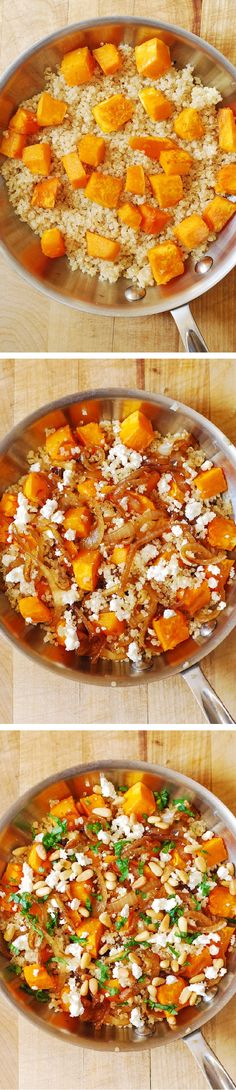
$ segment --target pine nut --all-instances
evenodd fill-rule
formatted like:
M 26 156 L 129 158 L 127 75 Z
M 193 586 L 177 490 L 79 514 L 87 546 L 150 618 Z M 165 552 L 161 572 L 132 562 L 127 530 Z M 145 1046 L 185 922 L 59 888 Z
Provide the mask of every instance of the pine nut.
M 99 921 L 106 926 L 110 927 L 111 920 L 109 915 L 108 912 L 102 912 L 99 917 Z
M 154 1002 L 156 998 L 156 988 L 152 985 L 154 984 L 150 984 L 147 989 L 149 994 L 152 1000 L 153 998 Z
M 200 973 L 190 978 L 190 983 L 193 984 L 202 982 L 205 978 L 204 973 Z
M 214 959 L 214 968 L 218 969 L 217 970 L 217 971 L 221 969 L 224 965 L 224 963 L 223 959 L 219 958 L 220 959 Z
M 106 880 L 114 882 L 113 881 L 117 882 L 116 881 L 116 878 L 114 872 L 109 870 L 106 873 Z
M 150 934 L 148 930 L 144 930 L 141 932 L 139 932 L 137 937 L 139 941 L 145 941 L 149 939 L 150 939 Z
M 166 1017 L 166 1021 L 167 1021 L 170 1027 L 170 1028 L 175 1027 L 176 1023 L 176 1019 L 174 1015 L 167 1015 Z
M 168 880 L 169 877 L 172 873 L 172 865 L 166 865 L 163 871 L 163 875 L 162 875 L 164 880 Z
M 56 860 L 60 858 L 60 849 L 58 849 L 54 851 L 54 852 L 50 854 L 50 861 L 52 861 Z
M 100 954 L 102 954 L 106 953 L 109 949 L 109 946 L 106 942 L 100 949 Z
M 88 952 L 84 952 L 81 959 L 81 968 L 82 970 L 87 968 L 89 965 L 91 960 L 90 955 Z
M 197 1002 L 197 998 L 198 998 L 196 993 L 192 993 L 189 1000 L 189 1005 L 192 1006 Z
M 152 985 L 156 987 L 162 984 L 163 984 L 163 978 L 161 977 L 154 977 L 152 981 Z
M 93 786 L 93 794 L 100 796 L 101 794 L 101 785 L 96 784 L 96 785 Z
M 145 876 L 140 876 L 133 884 L 133 889 L 136 889 L 141 888 L 145 885 L 147 880 Z
M 82 871 L 81 876 L 81 882 L 86 882 L 90 880 L 93 876 L 93 870 L 90 868 L 89 868 L 84 871 Z
M 229 874 L 230 875 L 234 876 L 234 864 L 230 862 L 231 863 L 227 863 L 228 870 Z
M 45 884 L 47 883 L 43 883 L 43 884 L 37 887 L 37 897 L 43 897 L 49 895 L 51 892 L 50 888 Z
M 187 876 L 186 871 L 177 869 L 176 872 L 181 882 L 186 883 L 186 880 Z
M 187 985 L 182 991 L 179 997 L 179 1003 L 182 1005 L 190 999 L 191 993 L 190 989 Z
M 47 853 L 45 848 L 43 844 L 39 843 L 38 842 L 36 847 L 37 855 L 43 860 L 45 860 L 47 857 Z
M 167 959 L 163 959 L 165 960 L 160 961 L 160 968 L 167 969 L 165 968 L 169 968 L 169 961 Z
M 4 940 L 8 942 L 12 940 L 15 930 L 15 925 L 12 923 L 7 926 L 5 931 L 4 934 Z
M 88 984 L 88 980 L 86 979 L 83 983 L 81 987 L 80 992 L 81 996 L 86 996 L 88 993 L 88 989 L 89 985 Z
M 162 873 L 162 869 L 160 865 L 153 861 L 150 861 L 148 865 L 149 867 L 149 868 L 155 876 L 160 877 Z
M 94 978 L 90 978 L 89 981 L 89 989 L 92 995 L 94 996 L 97 994 L 98 990 L 98 981 Z
M 165 882 L 164 884 L 164 888 L 167 893 L 171 895 L 173 894 L 173 889 L 169 882 Z
M 171 968 L 174 973 L 178 973 L 179 967 L 179 961 L 177 959 L 173 959 L 171 962 Z
M 230 882 L 229 889 L 230 894 L 235 895 L 236 893 L 236 880 L 235 878 Z
M 155 815 L 148 817 L 148 823 L 158 827 L 159 828 L 167 829 L 166 828 L 166 823 L 160 820 L 158 816 L 153 816 Z
M 81 916 L 85 917 L 83 918 L 88 918 L 90 916 L 90 912 L 83 906 L 80 906 L 79 911 Z
M 205 859 L 201 856 L 196 856 L 195 863 L 196 868 L 202 873 L 205 873 L 207 869 L 207 864 Z
M 186 951 L 183 951 L 178 959 L 178 963 L 180 967 L 181 966 L 184 965 L 187 959 L 187 955 Z M 179 924 L 179 921 L 178 922 Z
M 92 809 L 92 813 L 99 817 L 110 818 L 112 815 L 111 809 L 105 806 L 103 807 L 96 807 Z
M 182 916 L 179 917 L 178 923 L 178 927 L 181 932 L 186 934 L 187 932 L 187 921 L 183 914 Z
M 13 850 L 12 854 L 15 856 L 19 856 L 25 853 L 26 847 L 25 849 L 25 845 L 24 847 L 19 847 Z
M 170 875 L 168 879 L 169 884 L 174 888 L 178 886 L 179 885 L 179 881 L 178 877 L 174 875 Z
M 168 931 L 169 927 L 170 918 L 168 913 L 167 913 L 162 920 L 159 929 L 160 932 L 164 932 Z

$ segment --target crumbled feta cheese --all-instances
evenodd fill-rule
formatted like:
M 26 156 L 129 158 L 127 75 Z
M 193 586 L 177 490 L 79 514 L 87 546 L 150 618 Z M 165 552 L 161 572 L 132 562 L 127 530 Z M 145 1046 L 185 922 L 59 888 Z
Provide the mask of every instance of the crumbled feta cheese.
M 63 473 L 63 484 L 66 485 L 70 484 L 73 473 L 73 465 L 68 465 L 70 466 L 66 467 Z
M 131 963 L 131 970 L 133 977 L 137 980 L 139 980 L 142 975 L 142 973 L 143 971 L 141 966 L 139 965 L 134 961 L 132 962 Z
M 216 575 L 220 574 L 220 569 L 218 565 L 212 564 L 208 564 L 208 570 L 212 575 Z M 209 584 L 210 586 L 210 583 Z
M 176 616 L 176 612 L 173 610 L 169 609 L 165 609 L 163 615 L 164 618 L 167 619 L 171 618 L 172 617 Z
M 181 527 L 177 524 L 176 523 L 173 527 L 172 525 L 172 532 L 173 536 L 177 538 L 183 535 L 183 531 Z
M 202 502 L 191 498 L 187 503 L 185 507 L 185 515 L 188 520 L 188 521 L 192 521 L 200 515 L 202 508 Z
M 154 545 L 150 544 L 148 544 L 142 548 L 140 552 L 140 554 L 142 561 L 146 564 L 149 560 L 154 559 L 157 555 L 157 549 Z
M 192 984 L 188 984 L 188 986 L 192 992 L 199 996 L 204 997 L 206 996 L 206 992 L 204 982 L 200 982 L 202 983 Z
M 77 631 L 76 624 L 73 617 L 72 611 L 67 609 L 64 614 L 64 624 L 59 625 L 58 630 L 58 635 L 62 638 L 65 645 L 66 650 L 69 651 L 76 650 L 80 646 L 80 642 L 77 635 Z
M 128 919 L 129 915 L 129 905 L 127 904 L 125 905 L 124 905 L 120 913 L 120 914 L 123 918 Z
M 69 590 L 62 592 L 61 593 L 61 597 L 62 605 L 73 605 L 74 603 L 78 598 L 78 589 L 77 585 L 73 583 L 69 589 Z
M 100 779 L 102 796 L 105 798 L 111 798 L 115 799 L 116 797 L 116 791 L 114 786 L 112 782 L 107 780 L 107 779 L 103 773 L 100 774 Z
M 69 979 L 70 996 L 69 1001 L 69 1012 L 72 1017 L 77 1017 L 81 1016 L 84 1012 L 84 1008 L 82 1003 L 81 998 L 80 992 L 76 985 L 74 977 Z M 71 953 L 72 951 L 70 946 Z M 75 944 L 76 946 L 79 944 Z
M 52 515 L 51 520 L 53 523 L 58 524 L 62 524 L 64 520 L 64 512 L 60 511 L 61 510 L 56 510 L 54 514 Z
M 30 468 L 30 472 L 40 472 L 41 467 L 39 462 L 37 462 L 32 464 L 31 464 Z
M 29 521 L 30 516 L 29 513 L 29 507 L 27 499 L 23 493 L 19 492 L 18 497 L 18 504 L 16 512 L 14 518 L 14 523 L 18 532 L 23 533 Z
M 85 853 L 81 852 L 76 853 L 76 858 L 77 862 L 80 866 L 85 867 L 88 865 L 91 866 L 91 860 Z
M 31 867 L 25 862 L 23 862 L 23 873 L 19 889 L 19 893 L 31 893 L 33 889 L 33 871 Z
M 205 529 L 210 522 L 216 517 L 216 513 L 211 511 L 207 511 L 196 519 L 196 524 L 195 528 L 198 534 L 205 534 Z
M 120 834 L 130 840 L 138 839 L 142 837 L 144 832 L 144 825 L 140 823 L 136 823 L 131 827 L 129 819 L 126 814 L 121 814 L 113 819 L 111 828 L 113 833 Z
M 13 561 L 14 561 L 17 555 L 17 550 L 16 546 L 12 545 L 11 545 L 8 551 L 8 552 L 2 554 L 2 565 L 5 567 L 9 567 L 12 562 Z
M 128 648 L 127 655 L 131 662 L 137 664 L 141 663 L 142 659 L 142 656 L 139 650 L 138 646 L 137 641 L 133 640 L 129 645 Z
M 205 460 L 202 464 L 201 467 L 201 471 L 206 471 L 212 468 L 213 464 L 213 462 L 209 460 Z
M 40 512 L 41 516 L 46 519 L 50 519 L 51 517 L 57 509 L 57 501 L 54 499 L 47 499 Z
M 219 947 L 218 947 L 214 944 L 213 944 L 209 947 L 209 951 L 212 956 L 217 956 L 219 953 Z
M 220 865 L 217 871 L 217 873 L 218 877 L 222 880 L 229 880 L 230 877 L 227 866 L 225 864 L 221 864 L 223 865 Z
M 161 497 L 163 496 L 170 491 L 170 486 L 172 479 L 172 475 L 168 473 L 164 473 L 166 474 L 163 474 L 158 482 L 157 487 L 159 493 Z
M 24 575 L 24 566 L 23 564 L 19 566 L 11 569 L 6 576 L 6 583 L 14 585 L 19 583 L 19 589 L 22 594 L 31 595 L 35 595 L 35 585 L 33 580 L 29 581 L 26 581 Z
M 162 909 L 168 912 L 175 908 L 179 904 L 180 906 L 181 902 L 180 898 L 177 894 L 171 898 L 171 896 L 167 897 L 155 898 L 152 904 L 152 908 L 155 913 L 159 913 Z
M 175 975 L 171 974 L 166 976 L 166 984 L 171 984 L 176 982 L 177 981 L 177 977 Z
M 214 591 L 217 586 L 217 579 L 216 579 L 213 577 L 212 577 L 208 580 L 208 584 L 211 590 L 212 588 Z
M 140 1011 L 138 1007 L 132 1009 L 130 1017 L 130 1021 L 131 1025 L 140 1030 L 142 1029 L 144 1025 L 144 1021 L 142 1017 L 141 1016 Z
M 72 529 L 68 529 L 65 533 L 65 538 L 70 541 L 74 541 L 76 536 L 76 531 Z
M 211 942 L 216 943 L 214 942 L 219 942 L 220 944 L 220 937 L 218 933 L 210 932 L 211 933 L 198 935 L 193 941 L 192 945 L 197 946 L 205 946 L 210 945 Z
M 168 562 L 165 559 L 161 558 L 153 565 L 148 569 L 146 577 L 148 581 L 153 580 L 159 583 L 163 583 L 166 582 L 167 577 L 176 577 L 179 571 L 179 565 L 178 558 L 173 553 L 173 555 Z
M 202 835 L 202 840 L 206 840 L 212 839 L 213 833 L 213 831 L 206 830 Z
M 214 966 L 210 966 L 205 969 L 205 977 L 208 979 L 216 979 L 218 975 L 218 971 Z

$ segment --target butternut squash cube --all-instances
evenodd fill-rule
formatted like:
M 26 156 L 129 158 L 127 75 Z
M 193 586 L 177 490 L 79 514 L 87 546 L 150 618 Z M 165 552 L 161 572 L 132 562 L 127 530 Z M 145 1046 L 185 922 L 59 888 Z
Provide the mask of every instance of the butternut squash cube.
M 51 613 L 47 606 L 40 600 L 36 597 L 32 596 L 22 597 L 19 601 L 19 609 L 21 614 L 24 619 L 30 618 L 33 623 L 45 623 L 50 622 L 51 618 Z
M 24 966 L 23 970 L 25 978 L 27 984 L 31 989 L 38 990 L 48 990 L 53 989 L 54 985 L 54 981 L 52 976 L 50 976 L 46 969 L 40 964 L 35 962 L 35 963 L 28 965 Z
M 180 1005 L 179 1000 L 181 993 L 186 985 L 185 979 L 179 976 L 173 983 L 165 984 L 161 985 L 157 990 L 157 999 L 160 1004 L 168 1009 L 168 1005 L 174 1005 L 178 1011 L 179 1008 L 181 1009 L 190 1001 L 187 999 L 184 1004 Z
M 143 151 L 149 158 L 159 161 L 162 152 L 168 150 L 175 149 L 176 145 L 174 141 L 168 138 L 162 138 L 143 135 L 140 137 L 134 136 L 129 139 L 129 145 L 135 150 Z M 171 173 L 182 173 L 176 169 Z
M 187 588 L 183 591 L 178 591 L 177 596 L 178 600 L 191 616 L 193 616 L 206 606 L 208 605 L 211 599 L 211 592 L 207 580 L 204 580 L 200 585 L 193 588 Z
M 100 550 L 86 550 L 84 549 L 79 552 L 73 563 L 73 569 L 76 582 L 80 589 L 86 591 L 92 591 L 96 589 L 98 578 L 98 572 L 101 560 Z
M 142 166 L 134 164 L 127 167 L 125 190 L 140 196 L 144 196 L 145 192 L 145 176 L 144 171 Z
M 88 83 L 93 79 L 95 64 L 92 54 L 87 47 L 82 47 L 75 50 L 68 52 L 63 58 L 61 65 L 61 73 L 69 86 L 75 86 Z
M 151 119 L 155 121 L 160 121 L 165 120 L 171 117 L 174 109 L 172 102 L 160 91 L 153 86 L 144 88 L 139 92 L 139 98 L 146 112 Z
M 86 505 L 82 505 L 79 507 L 72 507 L 67 510 L 63 525 L 65 530 L 71 529 L 75 531 L 77 537 L 82 538 L 86 538 L 90 532 L 93 520 L 91 513 Z
M 186 953 L 186 962 L 183 967 L 184 976 L 189 980 L 193 976 L 203 973 L 205 969 L 212 965 L 212 958 L 209 952 L 209 947 L 207 947 L 201 951 L 201 953 L 194 953 L 194 947 L 192 951 L 190 946 L 190 952 Z
M 210 892 L 208 900 L 208 907 L 211 914 L 222 917 L 230 918 L 234 918 L 236 914 L 236 895 L 230 893 L 228 888 L 217 884 Z
M 84 796 L 80 798 L 79 803 L 80 801 L 80 810 L 84 813 L 89 817 L 98 809 L 103 808 L 105 804 L 104 799 L 102 795 L 95 793 L 93 793 L 88 796 Z
M 236 153 L 236 121 L 232 109 L 228 107 L 219 110 L 219 145 L 222 150 L 231 153 Z
M 121 221 L 121 222 L 134 229 L 134 230 L 138 230 L 142 221 L 142 217 L 138 207 L 127 202 L 122 205 L 118 210 L 118 217 Z
M 71 458 L 71 448 L 75 445 L 72 432 L 68 424 L 57 429 L 46 437 L 45 446 L 50 458 L 53 462 L 61 459 L 63 461 L 67 458 Z
M 48 92 L 43 92 L 40 97 L 37 109 L 37 120 L 39 126 L 58 126 L 63 122 L 67 109 L 67 103 L 61 100 L 53 98 Z
M 131 414 L 121 423 L 120 430 L 120 441 L 127 447 L 139 451 L 145 450 L 149 446 L 153 439 L 154 435 L 151 421 L 146 417 L 142 411 L 136 410 Z
M 225 956 L 227 950 L 232 937 L 235 932 L 235 927 L 225 926 L 227 927 L 221 928 L 220 934 L 219 955 L 221 958 Z
M 137 69 L 141 76 L 155 79 L 158 78 L 167 72 L 171 66 L 171 60 L 169 47 L 165 42 L 160 39 L 154 37 L 135 47 L 135 54 Z
M 83 950 L 90 953 L 91 957 L 97 958 L 104 928 L 99 919 L 94 918 L 92 919 L 86 919 L 82 925 L 78 928 L 76 932 L 78 937 L 86 936 L 83 945 Z
M 187 250 L 192 250 L 207 239 L 209 231 L 202 217 L 196 213 L 193 213 L 178 224 L 174 229 L 174 233 L 178 240 L 184 245 Z
M 59 178 L 49 178 L 45 180 L 36 184 L 34 188 L 31 200 L 31 207 L 40 207 L 48 209 L 53 209 L 55 206 L 58 190 L 60 186 L 60 182 Z
M 9 129 L 24 135 L 32 135 L 38 131 L 38 123 L 36 114 L 32 111 L 30 111 L 23 107 L 19 107 L 15 114 L 11 118 L 9 125 Z
M 98 624 L 101 629 L 109 635 L 120 636 L 125 630 L 126 625 L 124 621 L 120 621 L 117 617 L 114 611 L 108 610 L 103 610 L 99 615 Z
M 51 148 L 50 143 L 42 142 L 25 147 L 23 151 L 22 157 L 24 165 L 34 174 L 44 175 L 46 176 L 49 174 L 51 165 Z
M 123 182 L 122 178 L 111 175 L 106 175 L 95 171 L 91 176 L 85 190 L 85 196 L 90 200 L 104 207 L 111 208 L 117 208 L 123 186 Z
M 234 549 L 236 545 L 236 526 L 233 520 L 224 517 L 220 515 L 216 515 L 214 519 L 209 523 L 207 533 L 207 538 L 210 545 L 217 548 L 223 549 L 226 551 L 230 551 Z
M 92 109 L 93 115 L 99 127 L 106 133 L 116 131 L 123 127 L 132 117 L 134 109 L 134 103 L 124 95 L 120 94 L 116 94 L 101 102 Z
M 117 564 L 115 565 L 119 566 L 126 563 L 127 555 L 128 555 L 129 547 L 128 545 L 116 545 L 113 550 L 110 558 L 112 563 Z
M 66 172 L 71 185 L 74 190 L 81 188 L 85 188 L 88 182 L 88 176 L 85 171 L 77 151 L 73 151 L 65 154 L 62 158 L 62 162 Z
M 99 259 L 103 261 L 114 261 L 118 258 L 120 251 L 120 243 L 114 239 L 99 235 L 98 233 L 87 230 L 86 235 L 87 252 L 91 257 Z
M 153 192 L 159 204 L 160 208 L 172 207 L 176 206 L 183 197 L 183 183 L 180 175 L 173 175 L 169 177 L 161 173 L 156 175 L 149 175 L 149 180 L 151 184 Z
M 95 59 L 99 65 L 105 75 L 113 75 L 116 71 L 120 69 L 122 63 L 120 54 L 116 46 L 112 43 L 107 43 L 96 49 L 92 51 Z
M 217 836 L 215 836 L 205 842 L 202 847 L 202 852 L 196 853 L 205 858 L 207 864 L 207 868 L 212 868 L 219 865 L 227 859 L 228 855 L 224 842 L 222 838 Z
M 139 206 L 142 219 L 141 229 L 148 234 L 160 234 L 163 230 L 167 223 L 171 220 L 171 216 L 169 213 L 162 211 L 147 203 L 143 203 L 143 204 Z
M 44 474 L 37 472 L 30 472 L 27 476 L 24 482 L 23 489 L 24 494 L 31 503 L 35 505 L 39 505 L 45 501 L 49 494 L 49 485 L 46 477 Z
M 183 109 L 178 116 L 174 123 L 174 128 L 177 135 L 183 140 L 192 141 L 201 139 L 204 133 L 204 129 L 201 118 L 196 108 L 189 107 Z
M 124 795 L 122 801 L 124 813 L 128 816 L 134 814 L 141 817 L 144 813 L 150 816 L 156 811 L 156 804 L 154 795 L 151 789 L 142 781 L 138 781 L 127 790 Z
M 78 483 L 77 485 L 77 489 L 79 493 L 83 498 L 88 499 L 96 499 L 97 494 L 95 485 L 92 479 L 89 478 L 85 480 Z
M 41 248 L 44 255 L 51 259 L 57 258 L 65 255 L 65 245 L 63 236 L 60 230 L 56 227 L 45 230 L 41 238 Z
M 227 483 L 224 472 L 220 466 L 214 466 L 208 470 L 200 472 L 194 479 L 194 486 L 200 491 L 201 495 L 204 499 L 210 499 L 223 492 L 227 491 Z
M 50 813 L 55 816 L 61 819 L 65 818 L 69 815 L 74 815 L 76 818 L 78 815 L 78 811 L 74 799 L 72 795 L 71 795 L 61 800 L 50 808 Z
M 12 861 L 7 864 L 6 868 L 2 877 L 1 878 L 1 884 L 4 886 L 12 885 L 13 886 L 18 886 L 21 880 L 22 874 L 22 865 L 21 865 L 15 861 L 15 862 Z
M 104 447 L 104 440 L 105 436 L 99 424 L 95 422 L 91 422 L 76 428 L 79 439 L 83 445 L 91 448 Z
M 165 284 L 174 278 L 183 274 L 184 272 L 184 264 L 181 252 L 176 244 L 170 240 L 165 242 L 161 243 L 149 251 L 148 256 L 154 279 L 160 285 Z
M 78 144 L 79 157 L 81 161 L 92 167 L 98 167 L 105 160 L 106 145 L 104 140 L 102 137 L 98 137 L 93 134 L 88 133 L 81 138 Z
M 160 163 L 164 171 L 168 175 L 185 175 L 189 174 L 193 163 L 193 160 L 189 153 L 176 147 L 174 150 L 162 150 L 160 156 Z
M 176 611 L 172 617 L 165 617 L 164 615 L 158 619 L 154 619 L 152 623 L 153 627 L 163 651 L 167 651 L 173 648 L 188 638 L 189 634 L 189 626 L 185 616 L 180 612 Z
M 7 492 L 2 495 L 0 502 L 0 514 L 2 513 L 9 518 L 15 514 L 18 506 L 17 495 Z
M 207 205 L 203 213 L 203 217 L 209 228 L 217 233 L 220 232 L 236 212 L 236 206 L 226 198 L 217 196 Z
M 221 194 L 227 194 L 236 196 L 236 164 L 230 163 L 222 166 L 218 173 L 215 185 L 215 192 Z
M 37 851 L 37 844 L 33 844 L 30 850 L 28 857 L 28 864 L 32 869 L 36 873 L 46 873 L 48 869 L 48 865 L 47 861 L 41 858 Z M 43 881 L 43 875 L 42 878 Z
M 22 134 L 13 131 L 5 133 L 2 137 L 0 148 L 0 152 L 7 157 L 11 159 L 17 158 L 21 159 L 23 156 L 23 152 L 25 148 L 26 141 L 26 137 Z

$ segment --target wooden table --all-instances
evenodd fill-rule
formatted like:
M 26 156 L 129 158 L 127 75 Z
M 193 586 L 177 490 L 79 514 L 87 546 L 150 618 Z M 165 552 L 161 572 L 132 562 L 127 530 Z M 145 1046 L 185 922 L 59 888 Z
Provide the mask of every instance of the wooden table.
M 1 436 L 23 417 L 49 401 L 70 393 L 103 385 L 145 388 L 150 392 L 171 395 L 200 411 L 212 420 L 235 441 L 235 406 L 232 399 L 232 362 L 203 359 L 200 364 L 191 358 L 187 361 L 150 360 L 145 362 L 132 360 L 106 362 L 93 360 L 79 361 L 0 361 L 0 432 Z M 13 651 L 5 640 L 0 639 L 0 722 L 38 724 L 39 720 L 44 723 L 152 723 L 201 723 L 205 722 L 196 702 L 181 679 L 177 677 L 169 680 L 133 688 L 116 688 L 115 701 L 113 689 L 84 685 L 56 677 L 27 660 L 17 651 Z M 217 650 L 204 660 L 204 671 L 233 715 L 235 711 L 235 670 L 232 659 L 236 649 L 236 629 Z
M 1 337 L 1 350 L 8 352 L 29 351 L 38 352 L 76 351 L 95 352 L 99 348 L 105 352 L 127 351 L 152 353 L 156 351 L 178 352 L 182 347 L 176 327 L 168 314 L 138 319 L 128 320 L 89 316 L 60 305 L 29 287 L 13 270 L 6 260 L 0 259 L 0 274 L 2 281 L 0 315 Z M 236 41 L 233 33 L 235 5 L 233 0 L 182 0 L 181 7 L 178 0 L 160 0 L 158 7 L 155 0 L 138 0 L 94 0 L 72 0 L 19 0 L 13 4 L 6 0 L 2 0 L 0 7 L 0 61 L 2 70 L 19 56 L 19 52 L 31 47 L 36 41 L 64 26 L 83 19 L 120 14 L 161 19 L 177 24 L 202 36 L 226 55 L 232 62 L 236 63 Z M 193 314 L 199 324 L 210 350 L 216 352 L 236 350 L 234 310 L 236 276 L 233 272 L 209 293 L 193 303 Z
M 235 763 L 235 733 L 228 731 L 181 732 L 177 731 L 109 731 L 104 735 L 102 731 L 55 731 L 42 735 L 41 730 L 1 732 L 1 764 L 4 772 L 1 778 L 1 813 L 22 793 L 32 785 L 48 775 L 76 763 L 102 759 L 144 760 L 172 767 L 194 778 L 212 790 L 232 809 L 235 805 L 235 795 L 232 777 L 232 769 Z M 92 1051 L 82 1051 L 47 1036 L 20 1017 L 4 1001 L 0 999 L 0 1090 L 96 1090 L 154 1090 L 206 1090 L 208 1084 L 182 1042 L 150 1052 L 129 1053 L 128 1056 L 108 1053 L 102 1056 Z M 236 998 L 204 1028 L 204 1035 L 234 1080 L 236 1076 L 236 1051 L 234 1037 L 228 1027 L 233 1027 L 236 1010 Z

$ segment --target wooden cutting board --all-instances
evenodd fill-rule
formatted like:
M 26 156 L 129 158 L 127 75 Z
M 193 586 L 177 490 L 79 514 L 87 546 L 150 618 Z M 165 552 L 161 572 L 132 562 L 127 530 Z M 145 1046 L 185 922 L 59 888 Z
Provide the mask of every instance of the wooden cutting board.
M 1 256 L 0 273 L 2 284 L 0 307 L 1 351 L 61 351 L 116 352 L 147 352 L 164 351 L 177 352 L 182 350 L 178 332 L 169 314 L 134 319 L 116 319 L 83 314 L 49 300 L 25 283 Z M 200 35 L 226 55 L 232 62 L 236 63 L 236 40 L 233 33 L 236 0 L 182 0 L 181 6 L 178 0 L 150 0 L 147 8 L 146 0 L 121 0 L 117 6 L 117 0 L 87 0 L 86 7 L 83 0 L 33 0 L 18 0 L 14 3 L 1 0 L 0 11 L 0 61 L 2 70 L 16 59 L 22 51 L 29 48 L 41 38 L 68 24 L 98 17 L 120 14 L 152 19 L 157 18 L 183 27 Z M 193 312 L 211 352 L 234 351 L 236 346 L 234 312 L 236 276 L 234 271 L 210 292 L 193 303 Z
M 43 733 L 36 729 L 33 733 L 29 731 L 0 732 L 1 762 L 2 769 L 0 814 L 14 802 L 18 795 L 48 775 L 76 763 L 102 759 L 143 760 L 171 767 L 194 778 L 210 789 L 235 812 L 235 793 L 232 770 L 235 765 L 235 731 L 223 731 L 128 731 L 57 731 Z M 92 1051 L 83 1051 L 48 1036 L 21 1017 L 4 1000 L 0 998 L 0 1090 L 191 1090 L 207 1090 L 207 1082 L 184 1044 L 178 1042 L 152 1051 L 116 1055 L 108 1053 L 102 1055 Z M 236 1049 L 233 1028 L 236 1012 L 235 998 L 204 1029 L 204 1035 L 233 1079 L 236 1079 Z
M 102 362 L 94 360 L 72 361 L 43 360 L 33 361 L 0 361 L 0 431 L 1 437 L 19 420 L 45 403 L 69 393 L 101 386 L 120 386 L 145 389 L 152 393 L 160 393 L 175 397 L 203 413 L 224 431 L 236 442 L 235 408 L 232 398 L 232 369 L 235 365 L 229 360 L 203 360 L 200 365 L 191 358 L 187 361 L 175 360 L 128 361 L 116 361 Z M 27 660 L 2 639 L 0 643 L 1 664 L 0 679 L 0 722 L 19 723 L 92 723 L 181 723 L 205 723 L 196 702 L 180 678 L 129 688 L 117 688 L 114 695 L 114 689 L 84 685 L 56 677 Z M 204 660 L 203 669 L 233 716 L 235 711 L 235 670 L 233 659 L 236 648 L 236 629 L 215 652 Z

